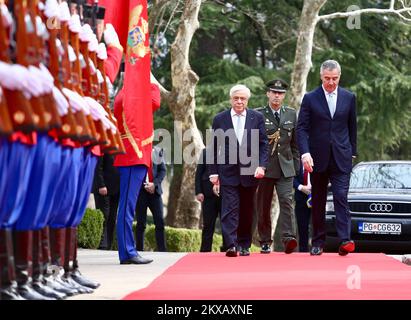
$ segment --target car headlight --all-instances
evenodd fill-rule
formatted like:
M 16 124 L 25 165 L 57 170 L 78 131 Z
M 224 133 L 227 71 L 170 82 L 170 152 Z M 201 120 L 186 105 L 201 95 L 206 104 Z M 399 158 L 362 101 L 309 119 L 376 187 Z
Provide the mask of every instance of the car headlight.
M 327 201 L 326 204 L 326 212 L 334 212 L 334 205 L 333 201 Z

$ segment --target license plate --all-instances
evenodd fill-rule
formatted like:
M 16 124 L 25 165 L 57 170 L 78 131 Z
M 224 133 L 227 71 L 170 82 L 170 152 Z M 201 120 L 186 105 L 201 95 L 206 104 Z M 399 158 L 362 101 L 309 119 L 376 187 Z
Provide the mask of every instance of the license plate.
M 395 223 L 375 223 L 363 222 L 359 222 L 358 225 L 358 231 L 359 233 L 380 234 L 401 234 L 401 224 Z

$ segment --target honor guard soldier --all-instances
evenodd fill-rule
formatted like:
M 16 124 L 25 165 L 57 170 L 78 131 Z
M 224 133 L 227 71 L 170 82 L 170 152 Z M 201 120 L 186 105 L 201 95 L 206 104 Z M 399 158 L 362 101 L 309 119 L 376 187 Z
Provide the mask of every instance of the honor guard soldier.
M 285 97 L 288 86 L 286 82 L 280 79 L 276 79 L 266 83 L 266 93 L 268 100 L 268 106 L 256 109 L 264 115 L 266 133 L 269 141 L 269 159 L 264 178 L 260 181 L 257 193 L 257 206 L 258 230 L 261 246 L 261 253 L 270 253 L 271 249 L 272 239 L 271 208 L 274 186 L 278 197 L 280 209 L 279 222 L 285 253 L 291 253 L 296 248 L 297 243 L 293 226 L 293 178 L 299 171 L 299 155 L 295 138 L 295 130 L 297 118 L 295 110 L 282 104 Z

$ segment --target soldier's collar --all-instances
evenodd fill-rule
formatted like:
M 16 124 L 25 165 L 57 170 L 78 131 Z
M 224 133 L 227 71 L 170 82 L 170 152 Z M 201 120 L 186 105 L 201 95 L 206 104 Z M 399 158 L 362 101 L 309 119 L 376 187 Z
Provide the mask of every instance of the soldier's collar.
M 266 110 L 267 111 L 272 112 L 274 115 L 274 111 L 275 113 L 276 111 L 272 109 L 270 105 L 267 105 Z M 285 106 L 283 106 L 285 105 L 281 106 L 279 110 L 276 112 L 285 112 Z

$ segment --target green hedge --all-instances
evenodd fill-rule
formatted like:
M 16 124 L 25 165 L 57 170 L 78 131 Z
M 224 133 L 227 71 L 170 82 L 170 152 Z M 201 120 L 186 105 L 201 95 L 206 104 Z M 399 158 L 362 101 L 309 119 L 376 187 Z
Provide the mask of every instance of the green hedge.
M 201 245 L 201 229 L 195 229 L 175 228 L 166 226 L 165 231 L 167 251 L 172 252 L 199 252 Z M 155 225 L 148 225 L 146 229 L 145 240 L 145 247 L 144 247 L 146 251 L 154 251 L 156 247 L 155 234 Z M 222 245 L 222 237 L 220 234 L 214 233 L 213 238 L 212 252 L 219 252 Z M 259 248 L 253 245 L 252 245 L 249 251 L 255 252 L 259 252 Z
M 199 252 L 201 244 L 201 230 L 195 229 L 176 228 L 165 226 L 165 235 L 167 251 L 170 252 Z M 144 248 L 145 251 L 156 251 L 155 230 L 155 224 L 147 224 L 145 235 L 145 239 Z M 222 236 L 214 233 L 212 251 L 219 251 L 222 244 Z M 114 236 L 112 250 L 118 250 L 116 232 Z M 135 234 L 136 223 L 133 223 L 133 234 Z
M 200 250 L 201 240 L 201 231 L 193 229 L 175 228 L 166 226 L 165 229 L 166 244 L 168 252 L 196 252 Z M 150 225 L 146 227 L 145 242 L 145 250 L 149 251 L 153 251 L 156 247 L 155 234 L 155 225 Z
M 84 216 L 78 228 L 78 246 L 83 248 L 96 249 L 98 248 L 101 240 L 103 229 L 104 218 L 103 214 L 100 210 L 96 210 L 87 208 Z

